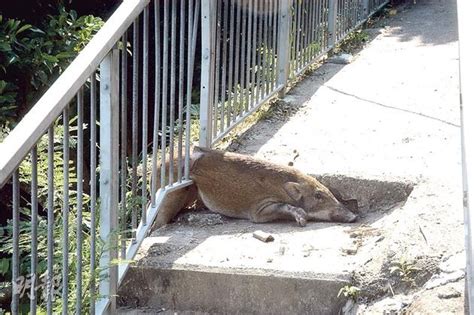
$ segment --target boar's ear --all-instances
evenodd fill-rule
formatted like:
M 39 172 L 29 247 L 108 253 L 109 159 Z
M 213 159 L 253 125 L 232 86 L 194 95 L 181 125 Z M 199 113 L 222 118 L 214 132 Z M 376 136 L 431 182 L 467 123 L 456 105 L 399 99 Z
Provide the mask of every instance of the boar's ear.
M 295 182 L 286 182 L 283 187 L 286 192 L 288 193 L 290 197 L 296 201 L 300 201 L 302 198 L 302 193 L 301 189 L 300 184 L 299 184 Z

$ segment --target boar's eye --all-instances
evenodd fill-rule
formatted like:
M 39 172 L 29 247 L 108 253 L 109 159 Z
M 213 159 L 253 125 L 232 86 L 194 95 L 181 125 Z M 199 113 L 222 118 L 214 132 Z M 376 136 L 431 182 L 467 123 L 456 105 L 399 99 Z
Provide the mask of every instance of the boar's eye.
M 315 198 L 319 200 L 323 199 L 323 195 L 319 192 L 316 192 L 315 194 Z

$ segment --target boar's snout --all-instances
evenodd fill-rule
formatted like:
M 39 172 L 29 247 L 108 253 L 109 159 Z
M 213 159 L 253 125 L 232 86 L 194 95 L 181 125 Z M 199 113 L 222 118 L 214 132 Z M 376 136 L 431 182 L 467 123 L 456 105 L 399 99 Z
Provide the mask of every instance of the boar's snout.
M 352 223 L 356 221 L 358 217 L 357 216 L 357 215 L 352 212 L 346 208 L 347 207 L 340 205 L 342 206 L 337 207 L 336 210 L 331 217 L 333 221 L 347 223 Z

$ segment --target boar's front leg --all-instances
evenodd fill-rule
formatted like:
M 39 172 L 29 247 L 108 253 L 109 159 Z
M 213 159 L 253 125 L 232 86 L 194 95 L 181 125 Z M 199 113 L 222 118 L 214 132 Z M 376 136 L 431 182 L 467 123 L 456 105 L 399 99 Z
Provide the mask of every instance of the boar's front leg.
M 256 223 L 261 223 L 284 219 L 294 219 L 302 227 L 306 225 L 308 216 L 304 209 L 287 204 L 281 203 L 272 203 L 261 208 L 254 214 L 252 216 L 251 220 Z
M 152 231 L 167 224 L 184 208 L 193 204 L 197 199 L 197 190 L 194 184 L 187 187 L 170 192 L 164 199 L 161 204 L 159 209 L 157 217 L 151 229 Z

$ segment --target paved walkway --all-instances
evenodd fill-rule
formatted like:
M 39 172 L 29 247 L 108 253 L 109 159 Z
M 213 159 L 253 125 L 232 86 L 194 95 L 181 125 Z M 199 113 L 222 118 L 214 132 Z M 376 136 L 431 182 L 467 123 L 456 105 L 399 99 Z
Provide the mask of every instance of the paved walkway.
M 294 166 L 309 173 L 322 174 L 327 173 L 385 180 L 403 180 L 415 183 L 415 188 L 406 205 L 371 225 L 387 232 L 386 240 L 379 245 L 380 254 L 395 257 L 405 256 L 411 259 L 422 256 L 441 257 L 441 262 L 462 251 L 464 244 L 461 166 L 459 98 L 458 85 L 458 49 L 455 1 L 421 0 L 416 5 L 407 7 L 395 16 L 379 23 L 376 28 L 367 31 L 376 37 L 362 50 L 353 63 L 346 65 L 325 64 L 297 85 L 278 106 L 280 115 L 259 123 L 245 134 L 237 151 L 252 154 L 281 163 L 287 163 L 293 159 L 295 149 L 299 153 Z M 282 118 L 281 112 L 297 108 L 291 117 Z M 459 300 L 455 307 L 444 301 L 446 309 L 460 306 Z M 373 266 L 374 270 L 383 266 Z
M 406 202 L 391 210 L 377 208 L 377 199 L 368 202 L 376 207 L 356 224 L 309 223 L 304 229 L 288 222 L 256 225 L 248 221 L 222 218 L 214 214 L 189 214 L 180 221 L 157 231 L 143 242 L 137 266 L 133 267 L 123 291 L 150 308 L 160 306 L 155 292 L 162 292 L 161 300 L 169 299 L 176 307 L 230 310 L 237 307 L 263 313 L 287 307 L 319 307 L 319 313 L 335 313 L 341 302 L 336 296 L 340 288 L 348 280 L 361 289 L 361 296 L 369 298 L 370 303 L 358 307 L 370 314 L 380 314 L 389 310 L 399 311 L 403 303 L 410 305 L 407 312 L 425 314 L 463 313 L 463 293 L 464 243 L 458 91 L 458 53 L 455 0 L 418 0 L 416 5 L 409 7 L 393 17 L 382 21 L 369 31 L 373 39 L 350 65 L 325 64 L 298 84 L 274 109 L 275 114 L 251 128 L 233 149 L 285 164 L 294 159 L 296 150 L 299 154 L 294 163 L 295 167 L 312 174 L 340 174 L 361 179 L 353 190 L 367 190 L 367 196 L 375 196 L 369 186 L 376 180 L 414 183 L 414 188 Z M 402 259 L 406 259 L 418 268 L 411 274 L 417 286 L 407 290 L 396 276 L 390 274 L 389 268 Z M 275 236 L 275 242 L 263 243 L 252 238 L 252 232 L 261 229 Z M 394 186 L 382 185 L 381 194 L 387 198 L 394 194 Z M 430 290 L 436 283 L 428 280 L 434 275 L 447 283 Z M 234 303 L 227 303 L 227 292 L 232 292 Z M 168 283 L 155 275 L 159 273 L 169 278 Z

